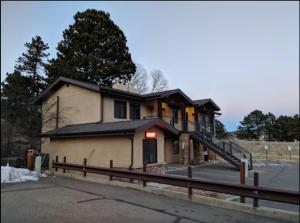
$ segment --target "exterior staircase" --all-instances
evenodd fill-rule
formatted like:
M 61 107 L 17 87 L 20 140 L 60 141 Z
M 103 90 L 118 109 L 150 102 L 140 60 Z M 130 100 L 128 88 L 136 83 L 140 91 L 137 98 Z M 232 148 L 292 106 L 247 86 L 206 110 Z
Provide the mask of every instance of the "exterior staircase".
M 203 144 L 211 150 L 227 161 L 234 166 L 239 169 L 240 168 L 241 160 L 242 158 L 248 160 L 248 170 L 254 169 L 253 168 L 252 157 L 251 153 L 240 146 L 232 142 L 225 139 L 219 139 L 213 136 L 207 135 L 198 131 L 191 133 L 190 136 L 193 140 L 197 141 Z

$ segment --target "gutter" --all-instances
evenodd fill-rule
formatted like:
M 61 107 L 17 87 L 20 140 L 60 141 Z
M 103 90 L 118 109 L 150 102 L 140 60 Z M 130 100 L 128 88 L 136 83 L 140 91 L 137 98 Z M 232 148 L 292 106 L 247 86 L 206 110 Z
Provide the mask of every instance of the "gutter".
M 134 137 L 132 136 L 130 137 L 131 145 L 131 162 L 129 168 L 132 169 L 134 161 Z
M 103 103 L 104 98 L 102 93 L 100 92 L 101 90 L 99 86 L 100 101 L 100 114 L 101 112 L 100 117 L 100 121 L 98 122 L 102 123 L 103 121 L 103 109 L 104 111 L 103 107 L 104 101 Z

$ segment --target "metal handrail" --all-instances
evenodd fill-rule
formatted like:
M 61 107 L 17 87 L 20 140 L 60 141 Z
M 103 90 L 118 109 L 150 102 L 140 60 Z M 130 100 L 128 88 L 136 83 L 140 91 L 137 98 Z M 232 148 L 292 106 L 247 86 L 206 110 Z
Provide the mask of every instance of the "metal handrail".
M 300 195 L 298 191 L 294 191 L 282 190 L 270 188 L 247 185 L 219 182 L 208 180 L 196 179 L 191 177 L 187 177 L 170 175 L 166 175 L 143 172 L 139 172 L 119 169 L 100 167 L 85 165 L 74 164 L 66 163 L 61 163 L 52 161 L 52 168 L 60 168 L 66 170 L 70 170 L 83 172 L 97 174 L 106 175 L 115 177 L 126 178 L 134 180 L 138 180 L 165 184 L 189 188 L 211 191 L 216 192 L 236 195 L 253 198 L 280 202 L 294 204 L 299 205 L 300 201 L 299 200 Z

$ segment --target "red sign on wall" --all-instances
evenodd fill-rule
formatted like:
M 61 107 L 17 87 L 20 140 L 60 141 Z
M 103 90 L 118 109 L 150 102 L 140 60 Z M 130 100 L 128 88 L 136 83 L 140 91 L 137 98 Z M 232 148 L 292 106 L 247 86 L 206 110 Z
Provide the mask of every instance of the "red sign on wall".
M 156 132 L 154 131 L 146 131 L 145 137 L 148 139 L 155 138 L 156 138 Z

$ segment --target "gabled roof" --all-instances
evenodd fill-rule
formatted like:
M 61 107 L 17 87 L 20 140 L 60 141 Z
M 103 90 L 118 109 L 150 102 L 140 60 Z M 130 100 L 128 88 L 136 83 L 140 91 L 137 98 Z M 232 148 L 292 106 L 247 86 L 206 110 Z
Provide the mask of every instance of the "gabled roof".
M 156 92 L 142 95 L 142 97 L 143 97 L 148 100 L 150 99 L 161 98 L 167 97 L 175 94 L 179 94 L 180 95 L 185 99 L 192 105 L 194 105 L 194 103 L 192 99 L 190 98 L 183 92 L 179 89 L 175 89 L 171 90 L 168 90 L 160 92 Z
M 146 94 L 143 95 L 131 92 L 124 91 L 105 86 L 99 86 L 95 84 L 88 83 L 72 79 L 64 77 L 60 77 L 55 81 L 43 92 L 36 98 L 34 100 L 32 103 L 35 104 L 35 103 L 40 104 L 43 100 L 43 99 L 48 97 L 50 95 L 56 90 L 62 86 L 67 83 L 94 91 L 108 94 L 114 96 L 129 98 L 136 100 L 149 100 L 153 99 L 166 97 L 175 94 L 179 94 L 184 98 L 191 104 L 194 105 L 193 101 L 185 94 L 179 89 L 176 89 L 159 92 L 152 93 Z
M 33 104 L 37 103 L 38 105 L 45 98 L 46 98 L 50 95 L 56 90 L 65 84 L 70 84 L 87 89 L 94 91 L 99 92 L 107 93 L 113 95 L 125 97 L 130 97 L 135 99 L 140 100 L 142 99 L 141 95 L 135 93 L 129 92 L 124 91 L 104 86 L 98 86 L 98 85 L 85 82 L 72 79 L 60 76 L 56 81 L 55 81 L 44 91 L 38 96 L 34 99 Z
M 131 135 L 138 131 L 147 129 L 151 127 L 155 126 L 170 134 L 174 135 L 178 135 L 179 131 L 164 121 L 160 119 L 156 118 L 152 118 L 150 119 L 144 119 L 124 121 L 104 123 L 91 123 L 70 125 L 50 131 L 46 133 L 41 134 L 42 137 L 59 138 L 73 137 L 84 136 L 93 136 L 122 135 Z
M 199 106 L 204 106 L 208 104 L 209 104 L 213 107 L 214 111 L 219 111 L 221 110 L 212 99 L 208 98 L 209 99 L 204 99 L 196 100 L 195 99 L 194 104 L 196 104 L 196 106 L 201 107 Z

